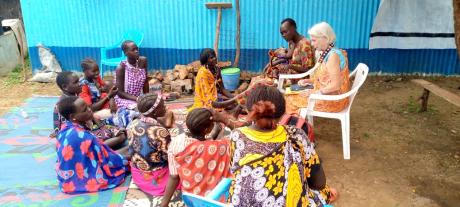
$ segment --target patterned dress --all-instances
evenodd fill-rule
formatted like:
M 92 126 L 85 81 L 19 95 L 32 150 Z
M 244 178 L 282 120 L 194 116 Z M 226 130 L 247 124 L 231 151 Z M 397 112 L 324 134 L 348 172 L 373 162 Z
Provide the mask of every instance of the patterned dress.
M 143 91 L 144 84 L 146 80 L 147 75 L 145 71 L 145 68 L 139 68 L 130 64 L 126 59 L 119 64 L 124 67 L 125 71 L 124 78 L 124 92 L 137 97 L 140 96 Z M 134 109 L 137 105 L 136 101 L 129 100 L 125 99 L 122 98 L 117 95 L 118 96 L 115 96 L 116 103 L 119 108 L 123 108 Z M 116 77 L 114 80 L 114 84 L 116 85 Z
M 218 90 L 216 85 L 217 83 L 216 79 L 210 70 L 209 70 L 203 66 L 201 66 L 198 71 L 197 75 L 195 79 L 195 86 L 194 103 L 192 107 L 188 110 L 190 111 L 196 108 L 204 107 L 207 108 L 212 108 L 212 103 L 213 101 L 217 101 L 218 95 Z
M 113 126 L 107 125 L 102 122 L 101 123 L 92 125 L 90 130 L 93 135 L 102 140 L 105 140 L 114 137 L 114 136 L 119 130 L 118 128 Z M 67 120 L 61 115 L 60 116 L 59 111 L 57 105 L 58 104 L 56 104 L 53 111 L 53 127 L 54 131 L 50 134 L 50 137 L 56 137 L 58 133 L 64 125 L 64 124 Z M 62 95 L 59 100 L 64 99 L 62 98 L 67 97 L 67 95 Z
M 138 97 L 142 94 L 145 81 L 146 81 L 147 75 L 145 69 L 139 67 L 131 65 L 126 59 L 119 64 L 124 67 L 125 71 L 124 80 L 124 91 L 129 94 Z M 139 113 L 135 111 L 137 106 L 137 102 L 132 100 L 124 99 L 118 96 L 115 96 L 115 101 L 118 108 L 115 119 L 117 119 L 118 127 L 123 128 L 127 127 L 130 122 L 135 118 L 139 116 Z M 113 83 L 116 85 L 116 76 Z
M 170 163 L 170 173 L 179 175 L 182 188 L 183 191 L 198 195 L 205 196 L 225 177 L 230 177 L 229 167 L 230 159 L 229 140 L 225 139 L 199 141 L 185 134 L 181 134 L 171 143 L 169 153 Z
M 115 152 L 104 144 L 83 126 L 67 121 L 66 121 L 57 136 L 57 141 L 56 146 L 57 154 L 56 171 L 60 189 L 65 193 L 73 194 L 78 193 L 94 192 L 113 188 L 123 183 L 128 170 L 127 167 L 128 161 L 121 155 Z
M 79 95 L 79 97 L 83 99 L 88 105 L 93 105 L 91 104 L 95 103 L 106 96 L 108 95 L 105 93 L 101 93 L 101 89 L 104 85 L 104 84 L 100 76 L 98 76 L 95 81 L 91 81 L 83 77 L 80 78 L 79 83 L 82 87 L 82 91 Z M 109 103 L 108 101 L 105 105 L 104 103 L 103 109 L 109 108 Z
M 232 161 L 231 166 L 231 170 L 235 178 L 230 188 L 230 192 L 229 201 L 235 206 L 266 206 L 270 207 L 297 206 L 323 206 L 326 202 L 330 193 L 327 186 L 321 191 L 317 191 L 311 190 L 308 186 L 307 179 L 319 169 L 320 161 L 312 145 L 308 140 L 303 130 L 298 129 L 292 126 L 278 126 L 277 129 L 271 132 L 258 132 L 247 127 L 243 127 L 232 131 L 231 136 Z
M 129 152 L 132 156 L 131 163 L 132 161 L 131 167 L 133 182 L 144 192 L 152 196 L 153 206 L 160 206 L 170 175 L 168 165 L 168 146 L 171 141 L 170 132 L 154 119 L 142 116 L 142 117 L 131 122 L 128 127 L 127 130 L 129 146 Z M 169 206 L 184 206 L 180 198 L 180 192 L 176 191 L 171 200 Z
M 141 189 L 145 187 L 145 191 L 153 195 L 163 195 L 167 181 L 169 177 L 168 168 L 168 162 L 167 147 L 171 140 L 168 130 L 159 124 L 155 119 L 143 117 L 141 119 L 137 119 L 133 121 L 128 125 L 127 129 L 129 148 L 129 154 L 133 156 L 131 160 L 133 168 L 137 169 L 142 176 L 133 176 L 134 181 Z M 139 185 L 140 184 L 149 184 L 149 186 Z M 150 181 L 146 183 L 142 182 L 145 180 Z M 164 173 L 156 173 L 164 171 Z
M 303 37 L 296 45 L 294 49 L 290 63 L 292 65 L 298 66 L 304 68 L 311 68 L 313 67 L 315 63 L 314 58 L 314 51 L 309 40 L 307 38 Z M 298 73 L 294 71 L 293 71 L 291 72 Z
M 289 94 L 285 96 L 286 102 L 286 114 L 298 114 L 300 108 L 304 108 L 308 106 L 308 98 L 311 93 L 315 93 L 321 89 L 327 86 L 331 83 L 331 79 L 327 71 L 326 63 L 331 54 L 334 53 L 338 55 L 340 59 L 340 73 L 341 85 L 339 90 L 337 94 L 342 94 L 348 92 L 350 89 L 350 85 L 348 63 L 347 55 L 345 51 L 336 48 L 332 48 L 332 49 L 321 64 L 319 68 L 315 70 L 311 77 L 313 81 L 314 89 L 305 91 L 299 94 Z M 319 111 L 330 112 L 339 112 L 348 106 L 349 100 L 350 99 L 346 98 L 341 100 L 335 101 L 316 101 L 315 106 L 315 110 Z

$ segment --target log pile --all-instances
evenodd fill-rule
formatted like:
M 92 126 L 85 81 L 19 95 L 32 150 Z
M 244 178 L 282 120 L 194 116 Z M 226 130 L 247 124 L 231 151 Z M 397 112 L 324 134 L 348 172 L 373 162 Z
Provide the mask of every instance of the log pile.
M 165 93 L 173 93 L 181 95 L 193 95 L 194 89 L 194 83 L 198 70 L 201 65 L 199 61 L 195 61 L 185 65 L 175 65 L 174 69 L 167 70 L 163 73 L 157 70 L 151 77 L 152 77 L 149 83 L 151 90 L 160 90 Z M 251 80 L 255 75 L 245 71 L 242 71 L 240 77 L 240 87 L 234 92 L 237 94 L 247 89 Z M 226 62 L 218 62 L 217 66 L 221 68 L 231 67 L 231 61 Z

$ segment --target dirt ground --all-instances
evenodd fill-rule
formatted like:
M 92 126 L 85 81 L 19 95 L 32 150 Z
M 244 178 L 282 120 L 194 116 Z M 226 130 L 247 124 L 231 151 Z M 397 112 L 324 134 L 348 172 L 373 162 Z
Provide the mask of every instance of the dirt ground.
M 318 144 L 317 150 L 320 155 L 325 168 L 329 185 L 338 189 L 341 197 L 333 206 L 381 206 L 386 207 L 425 206 L 458 206 L 460 202 L 460 109 L 431 93 L 429 103 L 429 111 L 424 113 L 417 113 L 419 106 L 416 100 L 422 92 L 422 88 L 410 83 L 409 78 L 389 77 L 369 77 L 353 103 L 351 115 L 351 160 L 344 160 L 342 152 L 341 130 L 339 121 L 315 118 L 315 133 Z M 0 115 L 10 108 L 18 105 L 33 94 L 40 95 L 59 95 L 59 91 L 54 84 L 29 83 L 5 86 L 6 78 L 0 78 L 0 87 L 2 94 L 0 101 Z M 426 78 L 442 87 L 460 95 L 460 78 Z

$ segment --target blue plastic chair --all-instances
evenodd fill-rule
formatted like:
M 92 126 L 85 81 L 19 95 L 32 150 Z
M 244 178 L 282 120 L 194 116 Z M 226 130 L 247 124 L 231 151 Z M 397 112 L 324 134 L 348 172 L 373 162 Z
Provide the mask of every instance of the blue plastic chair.
M 228 191 L 230 187 L 232 180 L 227 178 L 223 178 L 215 188 L 205 197 L 200 196 L 185 192 L 182 192 L 182 198 L 187 207 L 230 207 L 233 205 L 222 203 L 218 201 L 217 200 L 223 195 L 225 195 L 225 198 L 228 198 Z
M 123 51 L 121 51 L 121 56 L 117 57 L 109 58 L 107 56 L 107 52 L 109 51 L 117 48 L 121 50 L 121 44 L 126 40 L 131 40 L 136 43 L 136 45 L 140 46 L 143 40 L 144 36 L 145 35 L 141 32 L 136 30 L 130 30 L 126 32 L 125 32 L 123 36 L 122 40 L 111 46 L 102 48 L 100 49 L 101 55 L 101 59 L 99 67 L 101 77 L 105 76 L 104 75 L 103 65 L 114 67 L 118 66 L 122 60 L 125 60 L 126 58 Z

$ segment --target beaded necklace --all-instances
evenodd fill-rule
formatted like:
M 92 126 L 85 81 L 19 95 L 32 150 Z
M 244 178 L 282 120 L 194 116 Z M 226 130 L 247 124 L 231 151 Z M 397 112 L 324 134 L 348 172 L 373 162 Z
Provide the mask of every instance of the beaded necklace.
M 335 45 L 334 43 L 330 43 L 327 48 L 321 55 L 318 61 L 319 63 L 323 63 L 324 59 L 331 50 Z

